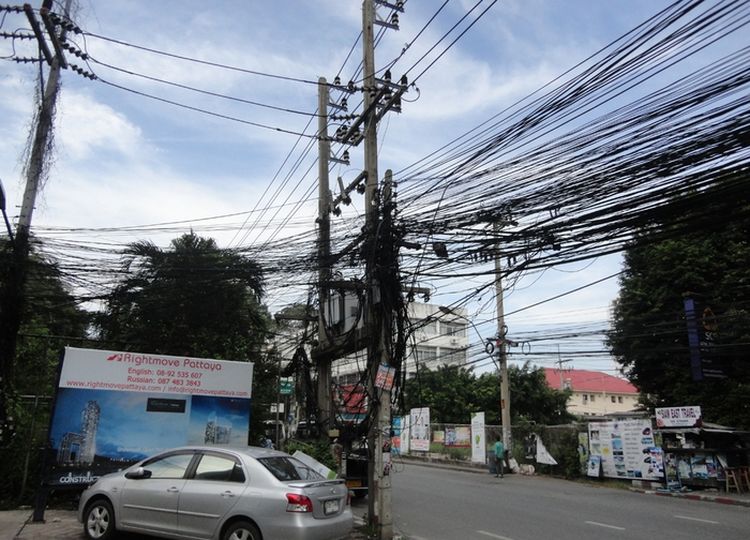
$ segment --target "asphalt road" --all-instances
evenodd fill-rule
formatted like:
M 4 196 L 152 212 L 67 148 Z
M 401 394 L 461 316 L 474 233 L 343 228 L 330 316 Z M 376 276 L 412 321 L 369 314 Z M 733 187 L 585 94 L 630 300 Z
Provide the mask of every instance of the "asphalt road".
M 395 530 L 410 540 L 535 540 L 544 539 L 563 540 L 644 539 L 653 540 L 747 540 L 750 536 L 750 511 L 747 507 L 725 505 L 640 494 L 621 489 L 592 486 L 542 477 L 508 475 L 498 480 L 492 475 L 446 470 L 407 464 L 398 466 L 392 479 L 393 515 Z

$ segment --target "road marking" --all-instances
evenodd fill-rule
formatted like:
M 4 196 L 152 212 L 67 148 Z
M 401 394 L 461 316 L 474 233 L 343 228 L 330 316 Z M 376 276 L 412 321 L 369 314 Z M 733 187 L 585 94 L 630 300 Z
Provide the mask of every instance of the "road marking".
M 608 528 L 618 530 L 625 530 L 625 528 L 623 527 L 616 526 L 597 522 L 589 521 L 585 521 L 586 525 L 587 524 Z
M 480 534 L 494 538 L 500 540 L 513 540 L 511 538 L 499 535 L 484 531 L 480 530 L 475 531 Z
M 720 524 L 720 522 L 704 519 L 686 516 L 678 515 L 674 515 L 675 518 L 694 521 L 705 523 L 714 524 Z

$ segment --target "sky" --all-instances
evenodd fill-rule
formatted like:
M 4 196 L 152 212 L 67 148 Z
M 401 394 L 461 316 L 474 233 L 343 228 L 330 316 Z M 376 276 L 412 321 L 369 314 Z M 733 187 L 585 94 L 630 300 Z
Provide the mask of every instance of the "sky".
M 316 184 L 316 150 L 302 154 L 310 139 L 295 134 L 316 131 L 317 85 L 201 64 L 150 53 L 145 48 L 287 78 L 315 82 L 322 76 L 331 81 L 338 72 L 346 83 L 361 61 L 361 2 L 357 0 L 201 1 L 184 0 L 99 2 L 80 0 L 71 18 L 87 33 L 71 39 L 94 59 L 88 65 L 73 59 L 100 78 L 96 82 L 64 70 L 55 123 L 53 164 L 33 216 L 32 229 L 43 237 L 121 245 L 148 238 L 160 245 L 189 230 L 216 238 L 222 247 L 250 246 L 274 234 L 283 236 L 313 228 L 317 204 L 314 196 L 301 204 Z M 408 0 L 397 30 L 386 30 L 375 51 L 377 69 L 403 54 L 392 73 L 396 79 L 478 3 L 466 22 L 490 8 L 418 81 L 418 92 L 411 88 L 401 114 L 389 113 L 378 128 L 379 171 L 402 169 L 522 98 L 669 4 L 659 0 L 480 0 L 451 0 L 404 53 L 405 43 L 410 43 L 444 2 Z M 529 306 L 618 273 L 622 260 L 617 254 L 521 278 L 504 296 L 510 337 L 565 327 L 605 328 L 619 287 L 615 277 L 533 308 Z M 32 120 L 39 65 L 0 61 L 0 176 L 6 193 L 9 218 L 17 218 L 23 189 L 23 155 Z M 555 343 L 512 348 L 511 361 L 550 366 L 559 358 L 570 368 L 616 370 L 607 355 L 584 359 L 568 351 L 603 348 L 601 343 L 561 343 L 559 357 Z M 466 306 L 481 335 L 494 334 L 491 297 L 486 296 Z M 348 182 L 362 170 L 362 148 L 353 148 L 351 166 L 335 165 L 330 172 Z M 34 47 L 5 39 L 0 42 L 0 57 L 35 55 Z M 2 31 L 28 28 L 22 15 L 6 14 Z M 134 93 L 150 94 L 241 121 L 204 114 Z M 229 100 L 155 82 L 153 77 L 245 101 Z M 299 298 L 269 291 L 272 312 Z M 180 222 L 170 230 L 143 231 L 143 225 Z M 453 291 L 437 291 L 432 303 L 449 304 Z M 519 350 L 549 353 L 543 356 L 521 354 Z M 137 48 L 115 44 L 112 39 L 143 47 Z M 276 232 L 282 217 L 292 219 Z M 257 209 L 272 206 L 273 210 L 260 215 Z M 410 73 L 412 77 L 424 68 L 424 62 Z M 268 104 L 286 111 L 249 104 Z

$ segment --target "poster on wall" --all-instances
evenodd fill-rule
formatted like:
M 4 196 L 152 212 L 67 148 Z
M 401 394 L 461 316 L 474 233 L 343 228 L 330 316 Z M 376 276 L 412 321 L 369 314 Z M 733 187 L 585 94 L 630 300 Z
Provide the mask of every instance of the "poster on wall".
M 218 360 L 86 349 L 67 347 L 63 358 L 49 434 L 53 458 L 45 482 L 50 486 L 88 485 L 103 474 L 121 469 L 150 455 L 168 448 L 190 444 L 197 444 L 246 446 L 248 442 L 253 364 Z
M 587 472 L 587 466 L 589 458 L 589 438 L 587 432 L 578 432 L 578 446 L 577 451 L 579 459 L 580 472 L 583 474 Z
M 462 426 L 458 426 L 456 427 L 450 427 L 445 429 L 445 446 L 456 447 L 465 447 L 467 448 L 471 446 L 471 432 L 470 427 Z
M 589 435 L 590 455 L 599 457 L 603 476 L 613 478 L 627 478 L 660 480 L 663 476 L 663 462 L 662 455 L 655 443 L 650 420 L 626 420 L 612 422 L 588 423 Z
M 410 410 L 410 451 L 428 452 L 430 447 L 430 408 L 415 408 Z
M 486 447 L 485 424 L 485 412 L 477 412 L 471 414 L 471 436 L 472 462 L 479 463 L 486 463 Z
M 400 453 L 404 454 L 408 454 L 410 451 L 410 432 L 411 434 L 410 425 L 410 416 L 403 416 L 401 418 Z
M 392 420 L 391 455 L 392 453 L 397 455 L 402 453 L 402 417 L 394 417 Z

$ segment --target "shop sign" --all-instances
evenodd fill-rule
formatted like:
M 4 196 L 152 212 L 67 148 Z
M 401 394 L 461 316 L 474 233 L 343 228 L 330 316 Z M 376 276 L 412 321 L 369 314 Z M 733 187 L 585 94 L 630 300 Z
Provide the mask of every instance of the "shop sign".
M 701 410 L 700 406 L 686 406 L 682 407 L 655 408 L 656 424 L 657 428 L 686 427 L 697 427 L 701 425 Z

